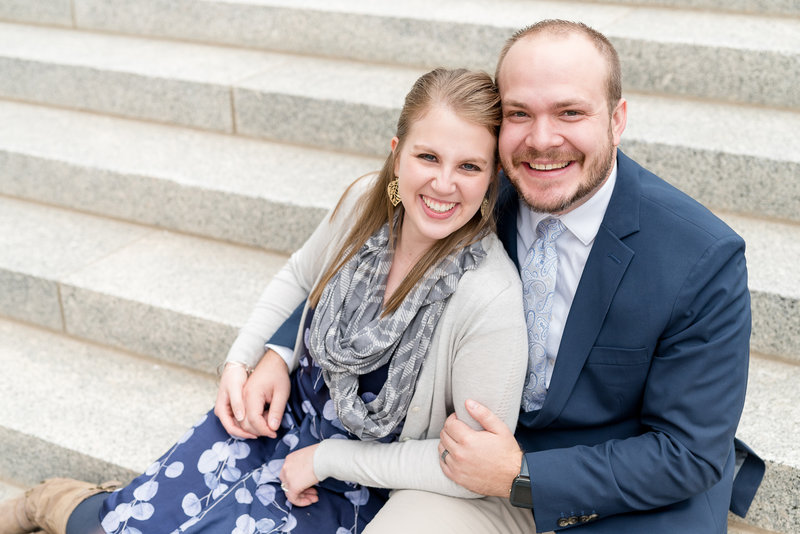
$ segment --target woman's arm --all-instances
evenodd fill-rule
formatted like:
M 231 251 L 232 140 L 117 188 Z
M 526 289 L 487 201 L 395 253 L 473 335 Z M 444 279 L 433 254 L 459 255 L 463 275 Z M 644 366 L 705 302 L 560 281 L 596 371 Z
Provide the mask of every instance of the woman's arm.
M 240 331 L 228 354 L 215 405 L 215 413 L 229 434 L 243 438 L 252 438 L 259 434 L 273 437 L 279 423 L 272 424 L 272 420 L 281 416 L 289 393 L 288 372 L 297 365 L 293 357 L 287 362 L 274 353 L 270 353 L 281 362 L 264 362 L 265 343 L 274 332 L 308 296 L 330 257 L 330 247 L 337 245 L 348 229 L 349 216 L 364 187 L 362 182 L 349 189 L 343 196 L 337 214 L 329 213 L 299 250 L 295 252 L 263 292 L 248 320 Z M 270 403 L 268 422 L 263 419 L 264 400 Z M 259 363 L 270 363 L 270 370 L 263 372 Z M 260 408 L 254 412 L 250 407 L 261 401 Z M 247 374 L 254 369 L 259 369 L 248 381 Z
M 440 350 L 448 353 L 428 356 L 447 359 L 446 363 L 426 362 L 437 366 L 437 372 L 451 372 L 450 391 L 432 392 L 433 404 L 429 411 L 430 423 L 421 439 L 409 439 L 405 434 L 400 441 L 388 444 L 350 440 L 324 440 L 314 454 L 314 473 L 320 479 L 331 477 L 377 487 L 425 490 L 460 497 L 480 497 L 447 479 L 439 466 L 438 435 L 449 412 L 455 411 L 459 418 L 475 428 L 480 428 L 466 411 L 465 401 L 470 398 L 488 406 L 513 430 L 516 423 L 527 361 L 527 334 L 525 329 L 520 287 L 515 268 L 509 264 L 488 270 L 480 276 L 465 277 L 450 303 L 456 312 L 442 319 L 450 324 L 439 324 L 450 334 L 440 342 Z M 413 427 L 412 418 L 417 417 L 412 409 L 406 419 L 406 429 Z
M 348 231 L 352 220 L 351 215 L 359 198 L 371 180 L 360 180 L 342 196 L 340 207 L 333 216 L 333 210 L 327 214 L 301 248 L 294 252 L 286 263 L 266 287 L 230 349 L 226 361 L 242 363 L 253 369 L 265 352 L 264 345 L 271 336 L 309 294 L 330 257 L 332 246 L 338 246 Z M 287 362 L 291 370 L 295 367 L 297 362 Z

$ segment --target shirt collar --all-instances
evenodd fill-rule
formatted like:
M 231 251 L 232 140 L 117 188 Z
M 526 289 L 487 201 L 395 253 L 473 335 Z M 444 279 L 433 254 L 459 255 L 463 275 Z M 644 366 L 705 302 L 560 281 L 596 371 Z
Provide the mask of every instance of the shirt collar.
M 586 246 L 591 245 L 599 230 L 612 195 L 617 175 L 617 166 L 616 161 L 609 177 L 597 192 L 583 204 L 575 209 L 561 216 L 556 216 L 573 235 Z M 528 224 L 534 233 L 534 241 L 536 228 L 540 221 L 553 215 L 548 213 L 536 212 L 531 209 L 520 199 L 520 210 L 521 220 Z

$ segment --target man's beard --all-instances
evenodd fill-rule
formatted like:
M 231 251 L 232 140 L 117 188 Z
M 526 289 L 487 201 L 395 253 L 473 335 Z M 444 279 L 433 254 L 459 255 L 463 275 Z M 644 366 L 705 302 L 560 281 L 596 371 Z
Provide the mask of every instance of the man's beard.
M 529 150 L 512 156 L 511 172 L 506 170 L 507 175 L 517 191 L 520 198 L 534 211 L 544 213 L 561 213 L 566 211 L 576 203 L 594 192 L 606 179 L 609 175 L 614 162 L 615 151 L 609 131 L 608 149 L 605 153 L 605 157 L 599 159 L 589 168 L 585 170 L 587 174 L 585 179 L 580 184 L 572 196 L 560 199 L 547 203 L 542 199 L 525 195 L 520 184 L 524 180 L 513 175 L 516 170 L 524 161 L 533 161 L 537 159 L 549 161 L 571 161 L 575 164 L 585 164 L 585 154 L 575 151 L 561 152 L 552 150 L 543 153 L 533 150 Z

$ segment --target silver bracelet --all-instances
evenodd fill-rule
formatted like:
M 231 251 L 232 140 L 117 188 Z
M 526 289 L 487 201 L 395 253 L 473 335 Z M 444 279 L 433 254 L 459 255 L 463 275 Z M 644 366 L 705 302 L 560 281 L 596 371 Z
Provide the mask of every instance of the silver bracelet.
M 240 367 L 244 369 L 248 378 L 253 372 L 255 367 L 252 367 L 243 362 L 235 361 L 225 361 L 220 364 L 217 369 L 217 373 L 220 378 L 225 368 L 229 365 Z

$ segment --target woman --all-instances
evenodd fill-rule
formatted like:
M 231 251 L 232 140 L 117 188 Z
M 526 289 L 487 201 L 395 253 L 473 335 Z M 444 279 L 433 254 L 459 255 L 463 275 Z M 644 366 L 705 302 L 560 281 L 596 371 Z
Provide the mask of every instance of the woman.
M 489 76 L 482 73 L 437 69 L 421 77 L 407 96 L 387 160 L 376 178 L 359 180 L 347 190 L 337 206 L 265 290 L 254 313 L 232 347 L 223 376 L 217 410 L 230 431 L 211 413 L 128 487 L 107 496 L 101 494 L 64 509 L 71 518 L 67 533 L 91 531 L 81 515 L 93 517 L 100 504 L 103 533 L 229 532 L 359 532 L 387 499 L 386 488 L 413 488 L 467 497 L 476 497 L 446 478 L 439 467 L 438 434 L 450 412 L 476 427 L 463 406 L 468 397 L 480 401 L 514 429 L 527 361 L 527 344 L 518 276 L 491 227 L 497 184 L 496 137 L 500 121 L 499 98 Z M 241 411 L 236 404 L 247 372 L 264 355 L 264 341 L 307 296 L 291 377 L 291 393 L 280 428 L 260 432 L 243 421 L 261 418 L 261 409 L 251 409 L 237 429 L 225 413 Z M 37 515 L 36 490 L 18 506 L 31 521 Z M 43 519 L 40 525 L 59 533 Z

